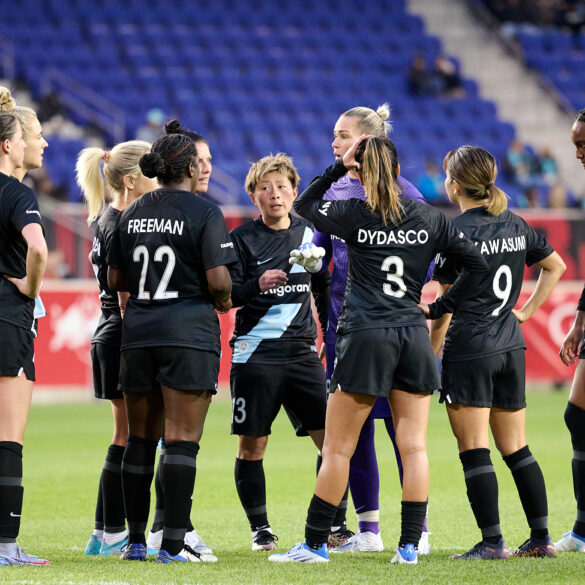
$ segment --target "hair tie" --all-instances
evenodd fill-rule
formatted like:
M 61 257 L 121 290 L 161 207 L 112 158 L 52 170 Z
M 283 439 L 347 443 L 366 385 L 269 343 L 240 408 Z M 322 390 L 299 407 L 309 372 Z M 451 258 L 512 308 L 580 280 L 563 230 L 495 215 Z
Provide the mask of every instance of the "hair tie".
M 192 141 L 190 141 L 187 143 L 180 149 L 175 153 L 169 157 L 165 159 L 164 158 L 165 163 L 170 161 L 175 158 L 189 147 L 192 143 Z
M 103 157 L 104 162 L 107 164 L 109 161 L 111 155 L 110 151 L 105 151 Z

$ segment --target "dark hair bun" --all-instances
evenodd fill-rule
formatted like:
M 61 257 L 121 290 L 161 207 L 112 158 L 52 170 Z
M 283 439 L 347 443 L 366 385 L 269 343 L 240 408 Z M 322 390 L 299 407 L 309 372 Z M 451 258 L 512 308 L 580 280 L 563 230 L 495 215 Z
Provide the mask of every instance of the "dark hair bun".
M 164 174 L 165 170 L 165 165 L 164 160 L 160 154 L 156 152 L 150 152 L 145 154 L 140 158 L 139 163 L 142 172 L 146 177 L 153 178 Z
M 179 120 L 174 119 L 166 123 L 164 129 L 165 127 L 165 133 L 168 134 L 176 134 L 181 132 L 181 124 Z

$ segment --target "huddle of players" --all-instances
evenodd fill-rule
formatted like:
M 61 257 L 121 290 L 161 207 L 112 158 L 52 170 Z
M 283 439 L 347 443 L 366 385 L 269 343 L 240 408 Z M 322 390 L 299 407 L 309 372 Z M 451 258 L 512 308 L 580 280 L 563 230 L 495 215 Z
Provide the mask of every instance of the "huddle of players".
M 338 359 L 330 392 L 343 387 L 343 394 L 427 396 L 440 386 L 432 352 L 422 312 L 436 319 L 457 309 L 447 342 L 444 376 L 452 376 L 443 392 L 447 402 L 468 411 L 513 410 L 524 414 L 524 345 L 518 322 L 527 318 L 546 298 L 565 267 L 551 247 L 521 219 L 506 210 L 505 197 L 494 185 L 496 170 L 492 155 L 477 147 L 462 147 L 446 156 L 447 179 L 472 206 L 462 206 L 455 188 L 447 191 L 465 212 L 454 228 L 436 209 L 400 197 L 399 168 L 395 147 L 387 138 L 360 137 L 348 150 L 354 158 L 327 171 L 320 191 L 312 184 L 294 206 L 311 221 L 290 214 L 300 181 L 291 160 L 283 155 L 265 157 L 251 167 L 244 186 L 262 215 L 228 234 L 218 208 L 197 196 L 198 154 L 183 134 L 169 134 L 157 140 L 139 162 L 143 175 L 157 178 L 161 188 L 141 197 L 121 212 L 105 257 L 110 267 L 109 283 L 114 290 L 130 292 L 124 311 L 119 388 L 125 392 L 131 432 L 120 466 L 130 534 L 117 541 L 124 559 L 145 560 L 149 548 L 157 550 L 158 562 L 215 561 L 210 549 L 198 550 L 186 540 L 199 440 L 211 395 L 216 392 L 219 360 L 219 328 L 214 311 L 237 307 L 230 380 L 233 405 L 232 433 L 239 436 L 235 470 L 236 488 L 251 526 L 254 550 L 274 550 L 276 538 L 268 521 L 262 462 L 272 422 L 283 405 L 298 435 L 309 434 L 320 451 L 327 441 L 325 379 L 315 343 L 316 331 L 309 300 L 312 291 L 324 325 L 328 311 L 328 272 L 318 261 L 323 252 L 312 244 L 314 225 L 346 242 L 352 259 L 345 303 L 339 326 Z M 531 537 L 515 554 L 547 557 L 555 552 L 546 527 L 546 494 L 538 465 L 521 439 L 517 449 L 508 454 L 531 529 Z M 497 507 L 476 503 L 489 475 L 489 449 L 460 448 L 471 502 L 483 540 L 461 558 L 502 558 L 510 556 L 499 530 Z M 429 487 L 408 500 L 419 461 L 405 460 L 407 474 L 403 494 L 403 531 L 394 562 L 416 564 Z M 341 502 L 314 497 L 317 516 L 329 516 L 317 536 L 308 527 L 304 546 L 270 558 L 276 561 L 320 562 L 328 559 L 326 544 Z M 157 547 L 147 547 L 148 494 L 154 471 L 156 443 L 162 433 L 166 452 L 160 476 L 165 504 L 157 507 L 163 537 Z M 403 339 L 391 347 L 397 360 L 389 365 L 380 349 L 371 372 L 364 355 L 356 351 L 350 340 L 364 331 L 385 330 L 400 331 Z M 521 319 L 512 310 L 520 292 L 524 264 L 538 263 L 552 276 L 541 286 Z M 359 169 L 366 200 L 320 201 L 321 197 L 350 170 Z M 450 254 L 438 257 L 434 277 L 448 285 L 430 309 L 419 306 L 421 288 L 432 257 L 444 249 Z M 200 432 L 188 437 L 179 421 L 191 402 L 202 402 L 191 410 Z M 477 359 L 486 342 L 501 359 L 477 370 L 485 360 Z M 453 387 L 461 370 L 476 373 L 475 383 Z M 459 335 L 477 321 L 481 335 L 461 342 Z M 372 161 L 377 157 L 378 168 L 388 179 L 382 186 L 372 178 Z M 446 329 L 444 317 L 433 338 L 438 351 Z M 415 415 L 426 431 L 426 406 Z M 466 235 L 488 247 L 488 253 L 469 243 Z M 344 372 L 354 371 L 355 381 L 342 383 Z M 318 201 L 310 212 L 301 204 L 311 198 Z M 211 286 L 221 270 L 220 286 Z M 531 477 L 518 479 L 528 467 Z M 482 290 L 482 294 L 470 296 L 468 290 Z M 515 395 L 498 402 L 501 393 Z M 457 436 L 456 415 L 450 418 Z M 530 509 L 535 499 L 542 505 Z M 482 287 L 470 286 L 470 278 Z
M 199 196 L 200 163 L 195 141 L 175 126 L 173 133 L 161 137 L 138 157 L 139 169 L 114 179 L 106 171 L 114 152 L 102 154 L 108 188 L 123 195 L 115 227 L 101 226 L 106 235 L 94 251 L 101 291 L 122 292 L 122 313 L 108 304 L 101 326 L 118 330 L 105 344 L 121 344 L 119 381 L 101 371 L 108 359 L 92 350 L 97 387 L 105 382 L 124 392 L 129 430 L 125 448 L 109 450 L 101 479 L 110 472 L 123 490 L 128 533 L 119 514 L 110 530 L 105 480 L 102 511 L 106 530 L 95 538 L 102 554 L 121 553 L 126 560 L 145 560 L 147 553 L 145 534 L 157 442 L 164 437 L 165 456 L 160 471 L 162 532 L 157 549 L 158 563 L 217 561 L 203 542 L 186 540 L 199 444 L 208 407 L 217 388 L 220 346 L 217 313 L 240 305 L 236 318 L 231 378 L 233 405 L 232 433 L 239 435 L 235 474 L 238 492 L 253 531 L 253 549 L 274 550 L 276 538 L 268 524 L 262 461 L 272 421 L 283 404 L 298 434 L 309 434 L 325 456 L 309 512 L 304 542 L 270 561 L 327 562 L 327 541 L 346 489 L 350 457 L 376 396 L 388 397 L 396 419 L 397 441 L 404 465 L 401 538 L 393 562 L 416 564 L 429 487 L 425 435 L 430 393 L 440 386 L 424 318 L 438 319 L 432 346 L 438 351 L 448 324 L 444 315 L 456 313 L 447 336 L 443 391 L 458 442 L 472 506 L 483 540 L 460 558 L 507 558 L 509 554 L 499 530 L 495 476 L 481 437 L 467 437 L 459 426 L 479 413 L 478 427 L 483 428 L 485 412 L 510 411 L 524 416 L 523 340 L 518 325 L 543 303 L 565 267 L 549 245 L 521 219 L 505 209 L 505 197 L 494 185 L 496 169 L 492 155 L 477 147 L 462 147 L 446 155 L 448 195 L 464 212 L 452 225 L 438 210 L 400 197 L 397 151 L 388 137 L 359 136 L 333 166 L 298 198 L 294 210 L 311 221 L 290 215 L 299 179 L 291 160 L 283 155 L 265 157 L 251 167 L 245 186 L 262 216 L 228 234 L 220 209 Z M 309 305 L 312 290 L 324 324 L 329 303 L 327 270 L 320 261 L 323 251 L 311 244 L 314 226 L 346 241 L 350 258 L 348 284 L 338 329 L 337 358 L 327 407 L 324 372 L 315 346 L 316 330 Z M 531 530 L 531 537 L 516 552 L 522 556 L 551 556 L 555 554 L 546 526 L 546 494 L 539 466 L 521 436 L 516 449 L 502 455 L 512 470 Z M 321 197 L 350 170 L 356 170 L 366 198 L 323 202 Z M 512 311 L 519 294 L 524 263 L 538 263 L 544 270 L 535 292 L 521 311 Z M 434 273 L 444 293 L 430 307 L 418 304 L 430 260 L 444 249 Z M 493 360 L 478 359 L 474 349 L 487 347 L 494 347 Z M 403 434 L 410 415 L 414 418 L 415 444 Z M 460 335 L 471 328 L 478 337 L 466 340 L 462 350 Z M 339 421 L 351 423 L 344 437 L 334 428 Z M 346 404 L 365 404 L 356 415 L 347 412 Z M 158 190 L 142 182 L 149 178 L 158 180 Z M 126 207 L 129 191 L 139 197 Z M 110 266 L 104 281 L 103 262 Z

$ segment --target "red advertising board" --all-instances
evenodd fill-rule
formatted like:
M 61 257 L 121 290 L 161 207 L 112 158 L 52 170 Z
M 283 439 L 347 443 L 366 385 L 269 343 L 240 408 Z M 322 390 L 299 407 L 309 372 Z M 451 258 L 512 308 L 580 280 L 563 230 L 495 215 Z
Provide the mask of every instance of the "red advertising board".
M 90 342 L 99 318 L 99 303 L 95 281 L 90 280 L 76 281 L 47 281 L 41 294 L 48 314 L 39 321 L 39 338 L 35 341 L 36 355 L 37 387 L 50 387 L 54 389 L 70 389 L 91 386 L 92 380 L 90 354 Z M 558 357 L 559 346 L 571 325 L 582 288 L 582 283 L 561 283 L 542 307 L 529 321 L 522 325 L 527 347 L 527 380 L 545 382 L 569 381 L 575 369 L 565 367 Z M 228 384 L 231 354 L 229 343 L 234 324 L 235 310 L 225 315 L 220 315 L 222 338 L 222 354 L 219 384 Z M 518 305 L 522 305 L 532 292 L 534 283 L 529 281 L 524 287 Z M 430 301 L 434 298 L 432 282 L 423 295 L 424 301 Z

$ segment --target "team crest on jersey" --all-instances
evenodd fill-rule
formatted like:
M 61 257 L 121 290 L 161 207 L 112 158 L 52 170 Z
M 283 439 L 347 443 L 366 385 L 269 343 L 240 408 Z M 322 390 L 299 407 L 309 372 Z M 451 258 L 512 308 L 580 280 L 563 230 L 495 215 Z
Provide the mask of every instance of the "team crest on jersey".
M 236 346 L 237 351 L 241 352 L 245 352 L 248 350 L 249 346 L 248 342 L 246 340 L 236 341 Z
M 330 201 L 326 202 L 320 207 L 319 212 L 324 215 L 327 216 L 328 209 L 331 205 L 331 203 L 333 202 Z

